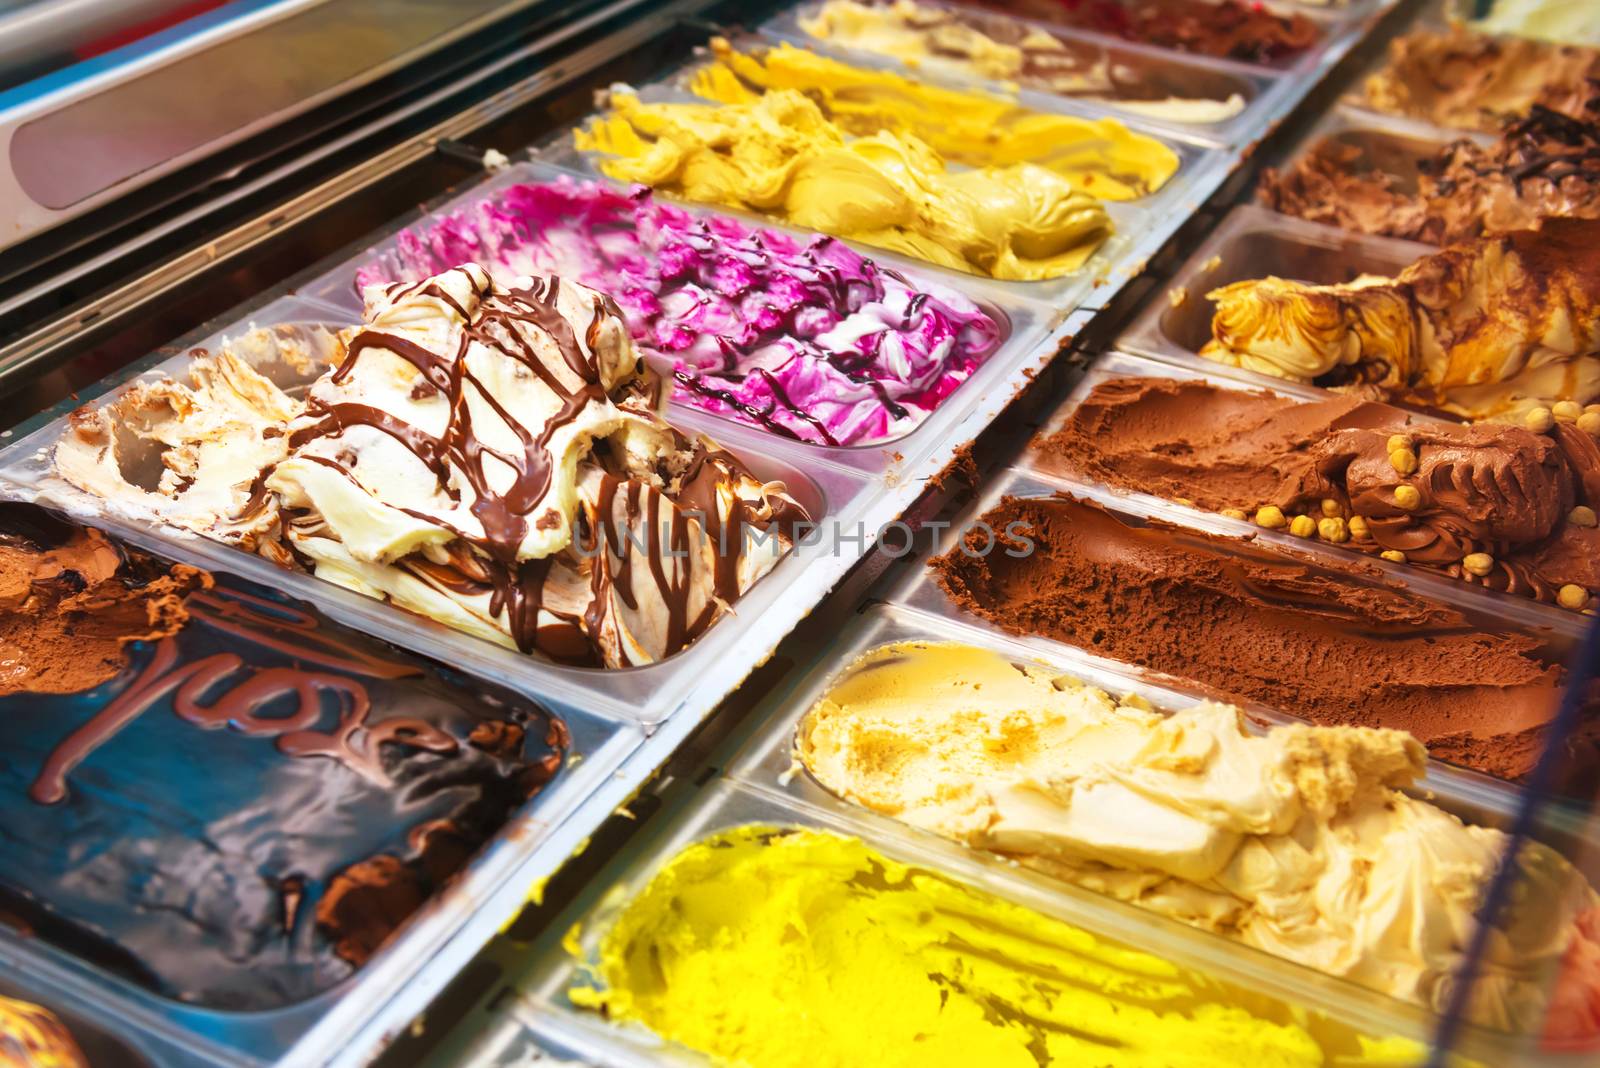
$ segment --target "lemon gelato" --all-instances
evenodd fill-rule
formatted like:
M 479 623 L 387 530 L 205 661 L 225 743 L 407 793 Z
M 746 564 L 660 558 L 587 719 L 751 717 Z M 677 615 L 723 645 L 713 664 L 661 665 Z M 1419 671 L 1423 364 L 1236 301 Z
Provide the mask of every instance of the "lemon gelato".
M 1340 1026 L 1183 969 L 1154 955 L 1107 943 L 1089 932 L 878 854 L 859 840 L 821 832 L 742 827 L 697 842 L 669 861 L 604 934 L 590 979 L 569 991 L 572 1000 L 618 1021 L 634 1021 L 724 1063 L 779 1068 L 852 1068 L 864 1064 L 926 1068 L 1032 1068 L 1046 1063 L 1123 1068 L 1200 1068 L 1244 1064 L 1273 1068 L 1345 1064 L 1419 1064 L 1420 1050 L 1406 1042 L 1369 1043 Z
M 621 88 L 611 93 L 612 113 L 576 133 L 577 148 L 606 155 L 600 169 L 613 178 L 653 186 L 689 200 L 767 213 L 794 225 L 880 247 L 963 272 L 1010 280 L 1055 278 L 1078 270 L 1112 231 L 1112 222 L 1100 202 L 1051 169 L 1028 163 L 951 172 L 941 155 L 916 136 L 886 131 L 853 140 L 808 97 L 794 90 L 769 91 L 752 103 L 725 105 L 647 103 Z
M 1001 852 L 1043 872 L 1440 1012 L 1506 838 L 1400 791 L 1424 773 L 1425 750 L 1405 732 L 1370 728 L 1287 726 L 1253 737 L 1236 707 L 1209 702 L 1163 717 L 1138 700 L 1118 702 L 1101 690 L 978 647 L 914 642 L 880 647 L 853 665 L 801 723 L 798 757 L 825 787 L 852 802 L 976 847 Z M 1598 894 L 1564 857 L 1535 843 L 1521 857 L 1523 885 L 1490 945 L 1470 998 L 1469 1019 L 1495 1029 L 1575 1036 L 1595 1034 L 1596 974 L 1573 966 L 1549 999 L 1544 988 L 1563 965 L 1594 958 Z

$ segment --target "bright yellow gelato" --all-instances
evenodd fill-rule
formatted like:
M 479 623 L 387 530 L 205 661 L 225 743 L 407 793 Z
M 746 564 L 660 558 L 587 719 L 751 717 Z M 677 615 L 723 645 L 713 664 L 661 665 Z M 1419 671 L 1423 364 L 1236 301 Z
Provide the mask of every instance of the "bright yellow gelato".
M 71 1034 L 55 1015 L 41 1006 L 15 999 L 0 997 L 0 1068 L 88 1068 L 88 1063 Z
M 614 179 L 645 183 L 690 200 L 768 213 L 794 225 L 888 249 L 957 270 L 1009 280 L 1047 279 L 1077 271 L 1113 228 L 1102 204 L 1053 171 L 1030 163 L 951 172 L 937 152 L 915 136 L 886 132 L 852 140 L 807 97 L 793 90 L 775 90 L 746 105 L 647 104 L 628 91 L 612 93 L 613 114 L 576 133 L 577 147 L 611 156 L 600 165 Z
M 979 167 L 1033 163 L 1055 172 L 1083 191 L 1105 200 L 1130 200 L 1159 190 L 1178 170 L 1179 156 L 1159 140 L 1134 132 L 1113 118 L 1094 119 L 1031 110 L 991 94 L 946 88 L 885 71 L 857 67 L 784 43 L 756 56 L 734 50 L 724 38 L 711 41 L 713 62 L 697 71 L 690 88 L 695 94 L 726 104 L 755 104 L 767 90 L 798 90 L 818 102 L 827 117 L 851 134 L 865 136 L 884 132 L 919 138 L 949 161 Z
M 820 832 L 748 827 L 727 831 L 690 846 L 667 863 L 603 936 L 592 981 L 569 992 L 574 1002 L 644 1026 L 727 1064 L 804 1068 L 1033 1068 L 1042 1063 L 1101 1068 L 1216 1068 L 1421 1063 L 1417 1046 L 1393 1042 L 1369 1044 L 1341 1027 L 1185 970 L 1152 955 L 1107 943 L 1088 932 L 877 854 L 859 840 Z
M 1497 830 L 1474 826 L 1398 790 L 1424 772 L 1424 748 L 1407 733 L 1369 728 L 1285 726 L 1256 737 L 1246 732 L 1240 710 L 1210 701 L 1168 716 L 985 649 L 953 644 L 899 643 L 866 654 L 807 715 L 796 739 L 799 758 L 823 785 L 845 799 L 974 846 L 1001 852 L 1052 875 L 1389 994 L 1440 1010 L 1506 838 Z M 1502 1030 L 1592 1033 L 1600 974 L 1571 974 L 1546 1021 L 1546 986 L 1564 961 L 1592 960 L 1600 896 L 1565 858 L 1537 843 L 1523 852 L 1523 886 L 1490 946 L 1467 1010 L 1474 1021 Z

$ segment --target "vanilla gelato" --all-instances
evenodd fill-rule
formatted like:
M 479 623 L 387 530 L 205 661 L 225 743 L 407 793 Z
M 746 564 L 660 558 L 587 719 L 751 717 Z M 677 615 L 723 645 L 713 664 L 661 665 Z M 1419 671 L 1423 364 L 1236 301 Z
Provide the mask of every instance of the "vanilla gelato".
M 1120 701 L 1078 681 L 971 646 L 909 642 L 876 649 L 855 663 L 808 714 L 798 730 L 797 756 L 825 787 L 850 801 L 976 847 L 1001 852 L 1041 871 L 1439 1011 L 1506 837 L 1496 830 L 1473 826 L 1400 790 L 1422 776 L 1426 751 L 1408 733 L 1370 728 L 1289 726 L 1252 736 L 1235 707 L 1208 702 L 1164 717 L 1136 699 Z M 1566 1035 L 1596 1034 L 1594 971 L 1574 968 L 1549 999 L 1544 986 L 1563 961 L 1594 960 L 1600 935 L 1600 896 L 1565 859 L 1537 843 L 1522 856 L 1523 883 L 1474 985 L 1469 1017 L 1492 1028 Z

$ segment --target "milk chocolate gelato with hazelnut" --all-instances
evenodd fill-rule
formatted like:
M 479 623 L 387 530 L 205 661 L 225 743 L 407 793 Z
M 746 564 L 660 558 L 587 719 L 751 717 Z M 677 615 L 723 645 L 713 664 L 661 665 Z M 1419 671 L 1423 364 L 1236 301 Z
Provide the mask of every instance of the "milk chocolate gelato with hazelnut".
M 1497 424 L 1460 425 L 1430 421 L 1391 406 L 1342 395 L 1310 402 L 1265 391 L 1235 390 L 1197 380 L 1122 377 L 1097 384 L 1057 432 L 1038 443 L 1037 461 L 1043 468 L 1079 475 L 1110 486 L 1164 497 L 1358 551 L 1417 565 L 1462 581 L 1580 610 L 1589 609 L 1600 586 L 1600 534 L 1594 512 L 1600 496 L 1600 408 L 1588 414 L 1564 408 L 1540 430 Z

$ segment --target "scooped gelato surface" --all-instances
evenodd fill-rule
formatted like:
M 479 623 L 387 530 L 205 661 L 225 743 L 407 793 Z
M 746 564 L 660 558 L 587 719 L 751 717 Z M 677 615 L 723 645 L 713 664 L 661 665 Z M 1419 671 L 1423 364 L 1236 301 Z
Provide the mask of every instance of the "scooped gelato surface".
M 218 424 L 206 392 L 164 380 L 136 385 L 105 407 L 80 410 L 55 450 L 55 466 L 66 480 L 132 514 L 149 514 L 314 572 L 317 576 L 521 651 L 613 667 L 653 662 L 692 643 L 789 549 L 788 529 L 806 513 L 780 486 L 763 483 L 708 439 L 690 440 L 664 421 L 665 389 L 639 358 L 620 310 L 598 292 L 554 276 L 497 285 L 481 267 L 470 265 L 415 282 L 368 287 L 365 323 L 341 339 L 335 368 L 312 381 L 302 402 L 227 354 L 196 360 L 197 369 L 232 359 L 272 403 L 259 435 L 214 437 Z M 131 483 L 126 471 L 161 470 L 153 488 Z M 188 501 L 204 487 L 203 507 Z
M 480 263 L 502 286 L 528 275 L 556 274 L 613 296 L 642 355 L 673 375 L 674 401 L 741 421 L 785 437 L 826 445 L 861 445 L 900 437 L 916 427 L 1000 347 L 1004 327 L 972 299 L 933 281 L 909 279 L 828 237 L 801 238 L 718 215 L 700 216 L 654 200 L 643 187 L 625 194 L 601 183 L 563 180 L 517 185 L 397 236 L 397 250 L 358 271 L 359 285 L 416 281 L 466 262 Z
M 1523 230 L 1454 245 L 1419 259 L 1393 279 L 1367 275 L 1347 284 L 1313 285 L 1275 277 L 1232 283 L 1206 295 L 1216 303 L 1212 339 L 1200 354 L 1223 363 L 1291 380 L 1355 389 L 1442 410 L 1470 419 L 1523 420 L 1536 408 L 1551 409 L 1564 401 L 1581 406 L 1600 398 L 1600 219 L 1549 219 L 1540 230 Z
M 32 658 L 72 659 L 74 647 L 18 641 L 26 670 L 0 699 L 0 914 L 41 940 L 168 999 L 226 1010 L 268 1010 L 305 1000 L 348 977 L 561 770 L 569 743 L 566 727 L 535 703 L 498 687 L 465 679 L 331 622 L 312 608 L 250 583 L 161 562 L 29 507 L 8 505 L 0 514 L 8 559 L 34 559 L 34 606 L 7 619 L 8 629 L 50 636 L 82 606 L 51 600 L 53 587 L 66 585 L 106 599 L 112 586 L 170 599 L 160 626 L 122 644 L 119 663 L 100 679 L 54 674 Z
M 1085 476 L 1103 484 L 1183 501 L 1304 537 L 1421 566 L 1468 583 L 1585 611 L 1600 588 L 1600 531 L 1594 515 L 1600 503 L 1600 416 L 1579 423 L 1552 418 L 1542 432 L 1499 424 L 1459 425 L 1423 420 L 1394 407 L 1343 396 L 1309 402 L 1264 391 L 1233 390 L 1196 380 L 1127 377 L 1098 383 L 1056 433 L 1037 443 L 1038 462 L 1047 469 Z
M 814 13 L 800 16 L 801 29 L 820 41 L 895 59 L 914 69 L 960 77 L 1012 83 L 1025 88 L 1113 104 L 1123 110 L 1165 121 L 1200 124 L 1221 122 L 1242 112 L 1246 104 L 1238 79 L 1129 56 L 1099 43 L 1053 34 L 1003 16 L 979 11 L 898 0 L 888 4 L 861 3 L 856 0 L 827 0 Z
M 635 1022 L 727 1065 L 757 1064 L 774 1068 L 854 1068 L 865 1063 L 906 1068 L 1115 1064 L 1120 1068 L 1199 1068 L 1248 1063 L 1294 1068 L 1361 1062 L 1373 1043 L 1321 1017 L 1228 985 L 922 869 L 884 857 L 859 840 L 824 832 L 747 826 L 718 833 L 682 849 L 622 910 L 603 936 L 591 980 L 568 991 L 574 1003 L 602 1011 L 612 1020 Z
M 784 43 L 758 54 L 736 51 L 724 38 L 711 41 L 713 61 L 697 71 L 690 87 L 697 95 L 725 104 L 755 104 L 769 91 L 795 90 L 819 101 L 826 116 L 852 135 L 869 136 L 882 132 L 919 138 L 949 161 L 972 167 L 1036 164 L 1062 176 L 1082 190 L 1106 200 L 1129 200 L 1159 190 L 1178 170 L 1179 156 L 1165 145 L 1110 118 L 1091 119 L 1067 114 L 1032 110 L 995 95 L 913 80 L 890 71 L 857 67 Z
M 1112 222 L 1101 203 L 1055 171 L 1030 163 L 952 171 L 943 157 L 917 136 L 886 131 L 853 139 L 808 96 L 786 88 L 767 92 L 755 103 L 724 105 L 645 102 L 620 87 L 610 93 L 611 112 L 575 134 L 578 149 L 600 154 L 599 167 L 614 179 L 639 182 L 690 200 L 765 213 L 791 224 L 876 246 L 962 272 L 1008 280 L 1045 280 L 1076 272 L 1112 232 Z
M 1491 233 L 1537 228 L 1545 217 L 1600 218 L 1600 121 L 1571 117 L 1536 104 L 1530 114 L 1509 124 L 1490 147 L 1466 138 L 1444 147 L 1436 155 L 1416 161 L 1416 175 L 1398 174 L 1372 159 L 1358 145 L 1336 137 L 1325 138 L 1283 171 L 1265 170 L 1258 192 L 1261 200 L 1275 210 L 1346 229 L 1444 245 L 1470 240 Z
M 951 643 L 901 642 L 874 649 L 849 666 L 800 724 L 797 757 L 825 788 L 853 803 L 1289 959 L 1442 1012 L 1475 915 L 1508 838 L 1500 831 L 1471 825 L 1400 790 L 1423 776 L 1424 748 L 1405 732 L 1354 727 L 1282 726 L 1252 737 L 1236 707 L 1208 702 L 1164 716 L 1135 699 L 1122 702 L 1076 679 L 981 648 Z M 1536 844 L 1522 854 L 1522 887 L 1474 983 L 1468 1018 L 1484 1027 L 1573 1038 L 1600 1033 L 1591 1005 L 1600 1003 L 1600 974 L 1572 974 L 1546 1017 L 1546 982 L 1565 959 L 1592 960 L 1600 953 L 1600 897 L 1578 870 L 1547 846 Z
M 1501 778 L 1518 779 L 1532 770 L 1563 689 L 1565 652 L 1548 639 L 1504 626 L 1490 630 L 1463 613 L 1392 585 L 1352 578 L 1360 562 L 1314 561 L 1233 538 L 1190 531 L 1152 520 L 1140 526 L 1089 502 L 1058 495 L 1006 499 L 981 517 L 992 531 L 1026 531 L 1000 544 L 980 527 L 968 532 L 961 544 L 931 562 L 937 580 L 958 607 L 1015 633 L 1044 636 L 1192 683 L 1221 698 L 1263 705 L 1323 725 L 1383 727 L 1409 731 L 1426 745 L 1433 756 Z M 1594 768 L 1600 765 L 1600 718 L 1589 714 L 1569 744 L 1574 789 L 1592 793 Z
M 1593 117 L 1600 93 L 1595 84 L 1600 75 L 1600 49 L 1517 38 L 1487 36 L 1456 25 L 1445 31 L 1416 30 L 1391 41 L 1386 66 L 1366 80 L 1363 103 L 1379 111 L 1428 121 L 1437 125 L 1497 133 L 1509 122 L 1525 116 L 1537 105 L 1575 117 Z

